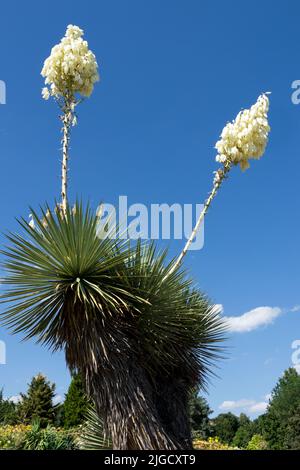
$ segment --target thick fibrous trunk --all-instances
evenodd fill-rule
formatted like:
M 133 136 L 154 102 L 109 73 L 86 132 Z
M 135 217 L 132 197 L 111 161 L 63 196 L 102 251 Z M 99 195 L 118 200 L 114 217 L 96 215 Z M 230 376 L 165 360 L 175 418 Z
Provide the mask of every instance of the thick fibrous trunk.
M 156 405 L 155 396 L 153 388 L 147 378 L 145 371 L 135 364 L 131 364 L 126 367 L 124 363 L 125 370 L 120 371 L 120 375 L 114 379 L 110 373 L 107 377 L 101 376 L 93 379 L 93 396 L 98 412 L 104 419 L 106 430 L 110 436 L 113 444 L 113 449 L 126 450 L 173 450 L 181 448 L 181 444 L 174 439 L 172 433 L 170 435 L 162 420 Z M 111 384 L 107 387 L 109 381 Z
M 162 374 L 158 377 L 149 373 L 134 338 L 131 337 L 131 331 L 120 320 L 113 317 L 103 318 L 100 324 L 96 316 L 94 322 L 85 323 L 85 318 L 83 314 L 81 326 L 79 330 L 65 328 L 65 332 L 71 330 L 74 333 L 66 338 L 66 358 L 70 368 L 79 370 L 86 384 L 87 391 L 93 400 L 98 414 L 103 419 L 105 433 L 112 441 L 114 450 L 180 450 L 192 448 L 187 413 L 187 398 L 183 381 L 174 378 L 176 374 L 166 377 Z M 67 310 L 63 320 L 67 322 L 72 321 L 72 317 Z M 80 309 L 78 308 L 77 315 L 81 315 Z
M 180 449 L 192 449 L 192 439 L 190 425 L 188 406 L 188 388 L 182 379 L 178 378 L 175 373 L 173 377 L 162 377 L 157 380 L 156 404 L 160 419 L 168 435 L 173 437 L 178 444 Z

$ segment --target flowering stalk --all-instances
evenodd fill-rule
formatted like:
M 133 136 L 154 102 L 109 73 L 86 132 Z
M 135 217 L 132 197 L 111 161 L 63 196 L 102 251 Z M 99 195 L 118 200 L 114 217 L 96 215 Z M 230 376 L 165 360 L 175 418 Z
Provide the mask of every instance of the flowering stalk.
M 231 168 L 231 164 L 229 163 L 224 165 L 224 169 L 220 169 L 217 174 L 219 175 L 218 179 L 215 178 L 213 187 L 208 197 L 205 202 L 204 206 L 192 231 L 190 236 L 185 245 L 182 251 L 169 271 L 168 275 L 172 274 L 179 266 L 181 264 L 182 260 L 186 254 L 196 235 L 213 200 L 217 194 L 218 191 L 223 181 L 226 177 Z
M 65 98 L 65 103 L 63 109 L 63 114 L 61 117 L 63 124 L 62 131 L 63 135 L 62 142 L 62 150 L 63 156 L 61 177 L 62 181 L 61 194 L 61 209 L 63 214 L 66 215 L 67 207 L 68 203 L 67 194 L 68 181 L 67 176 L 68 171 L 69 149 L 70 138 L 71 126 L 73 125 L 74 115 L 74 107 L 75 105 L 72 96 Z
M 51 95 L 62 110 L 61 120 L 63 124 L 62 131 L 63 135 L 62 140 L 62 151 L 63 155 L 61 177 L 62 182 L 61 195 L 61 209 L 63 214 L 66 214 L 68 202 L 67 196 L 68 180 L 68 166 L 70 137 L 71 127 L 76 124 L 75 107 L 82 101 L 76 98 L 77 93 L 83 97 L 89 97 L 92 93 L 95 82 L 99 81 L 98 69 L 98 65 L 94 54 L 89 50 L 87 41 L 83 40 L 83 31 L 78 26 L 69 25 L 65 34 L 60 43 L 52 48 L 50 56 L 46 59 L 41 73 L 45 80 L 45 84 L 49 86 L 44 87 L 42 91 L 43 98 L 47 101 Z
M 249 168 L 249 159 L 259 159 L 264 153 L 268 140 L 268 134 L 270 130 L 267 117 L 269 106 L 269 100 L 266 94 L 262 94 L 251 108 L 241 111 L 233 122 L 226 125 L 222 131 L 221 138 L 216 144 L 217 154 L 216 161 L 224 165 L 215 172 L 213 188 L 208 197 L 193 230 L 182 251 L 170 269 L 167 276 L 173 273 L 181 263 L 196 235 L 212 202 L 224 180 L 233 166 L 239 164 L 242 170 Z

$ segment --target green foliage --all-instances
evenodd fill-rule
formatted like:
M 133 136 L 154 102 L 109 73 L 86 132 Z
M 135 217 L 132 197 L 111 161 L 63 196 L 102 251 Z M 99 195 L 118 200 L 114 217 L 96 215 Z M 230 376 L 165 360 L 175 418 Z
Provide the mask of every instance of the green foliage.
M 259 434 L 263 435 L 264 433 L 264 424 L 266 415 L 264 414 L 260 415 L 256 418 L 256 419 L 252 421 L 253 429 L 253 434 Z
M 294 368 L 288 368 L 285 372 L 276 385 L 272 393 L 270 402 L 267 411 L 262 420 L 263 434 L 267 441 L 268 445 L 271 449 L 282 449 L 289 448 L 290 445 L 294 445 L 295 434 L 292 428 L 294 422 L 293 417 L 296 417 L 300 406 L 300 376 Z M 290 441 L 287 441 L 286 435 L 288 430 Z
M 272 450 L 291 449 L 300 449 L 300 376 L 294 368 L 288 368 L 279 379 L 272 392 L 270 401 L 267 410 L 265 414 L 252 421 L 245 415 L 241 414 L 238 420 L 230 413 L 220 415 L 213 420 L 214 434 L 219 436 L 220 440 L 227 443 L 242 449 L 264 449 L 267 447 Z M 236 431 L 234 435 L 234 428 Z
M 239 416 L 238 428 L 232 441 L 233 446 L 241 449 L 246 448 L 249 442 L 254 434 L 254 428 L 255 428 L 253 423 L 245 414 L 241 413 L 240 418 Z
M 212 451 L 234 450 L 234 448 L 229 446 L 228 444 L 221 443 L 218 437 L 210 437 L 206 440 L 196 439 L 193 442 L 193 448 L 199 450 L 214 450 Z
M 198 395 L 198 391 L 197 389 L 193 391 L 189 400 L 189 411 L 191 427 L 193 437 L 199 439 L 207 439 L 211 434 L 211 428 L 210 423 L 209 416 L 212 412 L 206 400 L 202 397 Z
M 65 398 L 64 407 L 64 428 L 70 428 L 82 424 L 84 420 L 89 406 L 89 402 L 85 392 L 82 380 L 80 374 L 75 374 L 72 378 L 68 391 Z
M 299 404 L 295 411 L 295 413 L 288 418 L 287 425 L 285 429 L 284 440 L 284 448 L 287 449 L 296 450 L 300 450 L 300 407 Z
M 86 417 L 86 421 L 82 428 L 80 435 L 77 442 L 80 449 L 83 450 L 100 450 L 109 449 L 113 446 L 109 438 L 105 438 L 102 419 L 98 415 L 93 408 L 89 408 Z
M 38 420 L 33 423 L 32 427 L 26 434 L 24 440 L 23 448 L 26 450 L 71 450 L 76 448 L 74 441 L 71 435 L 58 430 L 55 428 L 49 425 L 46 428 L 42 428 Z
M 64 403 L 58 403 L 55 407 L 55 415 L 54 426 L 59 427 L 65 426 L 64 425 Z
M 12 425 L 17 423 L 18 419 L 16 408 L 16 405 L 11 401 L 3 398 L 3 390 L 0 390 L 0 424 L 3 425 Z
M 239 426 L 239 419 L 233 414 L 230 412 L 228 413 L 222 413 L 212 420 L 213 434 L 219 438 L 221 442 L 231 445 Z
M 28 390 L 26 394 L 21 394 L 21 400 L 18 406 L 18 412 L 21 422 L 27 424 L 31 423 L 33 420 L 38 419 L 41 426 L 44 427 L 55 421 L 56 408 L 53 404 L 53 399 L 55 395 L 55 385 L 50 383 L 45 376 L 40 373 L 33 377 L 28 387 Z
M 266 441 L 261 434 L 254 434 L 248 444 L 246 448 L 248 449 L 246 450 L 264 450 L 268 449 L 268 446 Z
M 17 425 L 8 425 L 0 426 L 0 450 L 18 450 L 24 448 L 25 437 L 27 432 L 31 429 L 30 425 L 19 424 Z

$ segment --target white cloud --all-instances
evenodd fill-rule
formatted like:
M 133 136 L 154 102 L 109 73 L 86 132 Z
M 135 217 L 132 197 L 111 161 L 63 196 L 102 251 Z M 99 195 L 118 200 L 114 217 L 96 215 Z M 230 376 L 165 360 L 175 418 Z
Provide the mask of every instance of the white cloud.
M 265 400 L 269 402 L 270 399 L 271 401 L 272 395 L 271 393 L 268 394 L 266 394 L 264 398 L 265 398 Z
M 299 375 L 300 373 L 300 364 L 296 364 L 294 365 L 293 366 L 295 370 L 296 370 Z
M 227 323 L 229 331 L 237 333 L 241 333 L 248 332 L 252 331 L 260 327 L 269 325 L 274 323 L 275 319 L 284 313 L 291 312 L 296 312 L 300 311 L 300 304 L 296 305 L 289 309 L 282 309 L 278 307 L 263 306 L 255 308 L 239 316 L 223 316 L 223 318 Z M 219 310 L 221 315 L 224 311 L 224 308 L 222 304 L 216 304 L 215 307 Z
M 22 398 L 21 395 L 14 395 L 16 396 L 12 396 L 8 398 L 8 400 L 16 404 L 20 402 Z
M 265 326 L 273 323 L 275 319 L 283 313 L 282 309 L 278 307 L 263 306 L 255 308 L 239 316 L 225 317 L 224 318 L 228 325 L 229 331 L 238 333 L 249 332 L 254 330 L 262 326 Z
M 53 400 L 53 404 L 56 405 L 63 402 L 63 397 L 60 395 L 56 395 Z
M 243 412 L 249 414 L 260 414 L 266 411 L 268 405 L 268 401 L 260 401 L 258 402 L 254 400 L 248 399 L 241 399 L 239 400 L 226 400 L 220 404 L 219 409 L 226 411 L 238 411 L 238 413 Z
M 260 401 L 262 402 L 258 402 L 249 407 L 248 411 L 250 414 L 254 414 L 258 413 L 260 414 L 265 412 L 268 406 L 268 402 L 264 401 Z
M 225 410 L 232 410 L 240 408 L 247 408 L 254 405 L 255 403 L 255 401 L 254 400 L 242 399 L 241 400 L 233 401 L 227 400 L 222 403 L 221 404 L 219 407 L 220 409 Z

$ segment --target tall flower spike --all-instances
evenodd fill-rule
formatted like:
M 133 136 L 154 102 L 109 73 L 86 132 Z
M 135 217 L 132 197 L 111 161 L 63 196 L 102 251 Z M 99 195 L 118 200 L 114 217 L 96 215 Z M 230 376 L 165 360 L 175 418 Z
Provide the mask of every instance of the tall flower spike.
M 264 153 L 268 140 L 268 136 L 270 129 L 268 121 L 269 100 L 267 94 L 262 94 L 251 108 L 241 111 L 233 122 L 227 124 L 222 131 L 221 138 L 216 144 L 215 148 L 217 149 L 218 153 L 216 161 L 224 164 L 226 162 L 235 165 L 239 164 L 242 170 L 249 168 L 249 159 L 259 159 Z
M 186 254 L 196 235 L 212 202 L 216 195 L 222 183 L 233 166 L 239 164 L 243 171 L 250 167 L 248 159 L 259 159 L 264 153 L 268 140 L 268 136 L 270 129 L 268 121 L 269 100 L 267 94 L 263 94 L 258 97 L 257 101 L 251 108 L 241 111 L 233 122 L 227 124 L 222 131 L 221 138 L 216 145 L 217 153 L 216 161 L 223 165 L 218 170 L 214 172 L 213 187 L 206 200 L 202 211 L 191 234 L 178 258 L 174 263 L 165 278 L 174 272 L 177 267 L 181 264 L 183 258 Z
M 62 141 L 62 151 L 63 155 L 61 177 L 62 182 L 61 195 L 61 209 L 63 214 L 66 214 L 67 206 L 67 180 L 69 153 L 71 127 L 77 124 L 77 118 L 75 112 L 75 107 L 81 102 L 76 98 L 76 94 L 82 97 L 89 97 L 93 91 L 94 85 L 99 80 L 98 67 L 95 55 L 89 50 L 87 41 L 83 40 L 83 31 L 77 26 L 69 25 L 64 36 L 59 44 L 54 46 L 49 57 L 45 61 L 41 74 L 45 79 L 45 83 L 47 86 L 42 89 L 42 96 L 46 101 L 52 96 L 57 102 L 62 110 L 61 120 L 63 124 L 62 131 L 63 136 Z

